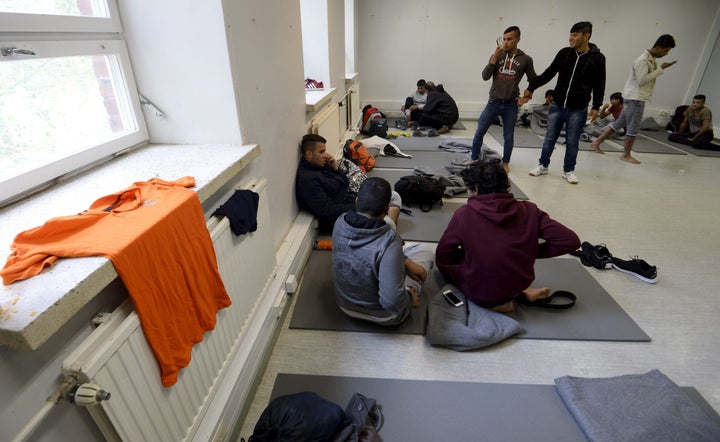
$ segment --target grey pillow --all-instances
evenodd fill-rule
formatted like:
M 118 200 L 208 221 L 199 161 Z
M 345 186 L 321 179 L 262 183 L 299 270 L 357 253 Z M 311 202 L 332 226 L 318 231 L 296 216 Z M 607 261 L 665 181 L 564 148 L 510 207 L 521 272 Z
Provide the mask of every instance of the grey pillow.
M 453 284 L 447 284 L 436 294 L 429 299 L 428 314 L 427 338 L 431 345 L 445 346 L 457 351 L 465 351 L 481 348 L 492 345 L 520 332 L 524 331 L 523 327 L 515 320 L 503 314 L 486 309 L 468 301 L 465 296 Z M 465 304 L 460 307 L 453 307 L 443 297 L 442 292 L 451 289 Z

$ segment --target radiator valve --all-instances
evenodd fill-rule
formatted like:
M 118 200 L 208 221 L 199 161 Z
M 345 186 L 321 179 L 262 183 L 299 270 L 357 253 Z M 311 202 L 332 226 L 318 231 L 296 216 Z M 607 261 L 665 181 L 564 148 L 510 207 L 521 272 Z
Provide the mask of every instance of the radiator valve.
M 67 399 L 72 403 L 82 406 L 87 406 L 96 404 L 101 401 L 109 399 L 111 395 L 110 393 L 103 390 L 99 385 L 90 383 L 84 383 L 80 384 L 74 384 L 69 390 L 67 394 Z

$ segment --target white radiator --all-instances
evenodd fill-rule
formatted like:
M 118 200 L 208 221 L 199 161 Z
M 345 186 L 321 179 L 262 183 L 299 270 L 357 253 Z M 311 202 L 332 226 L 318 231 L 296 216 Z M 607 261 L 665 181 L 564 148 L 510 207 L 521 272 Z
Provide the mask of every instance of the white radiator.
M 334 154 L 333 149 L 337 146 L 341 139 L 342 134 L 340 128 L 340 115 L 338 103 L 333 103 L 320 111 L 312 120 L 312 133 L 318 134 L 324 137 L 327 141 L 327 147 L 331 154 Z
M 110 399 L 88 409 L 103 433 L 108 440 L 143 441 L 171 441 L 192 440 L 201 426 L 217 426 L 218 422 L 208 424 L 206 415 L 210 408 L 217 408 L 213 403 L 214 396 L 223 394 L 228 383 L 224 376 L 229 372 L 237 372 L 230 366 L 236 363 L 234 356 L 244 353 L 255 344 L 255 337 L 248 331 L 260 305 L 277 268 L 276 258 L 269 218 L 269 209 L 264 180 L 245 187 L 260 194 L 257 231 L 237 238 L 232 233 L 227 219 L 214 217 L 207 222 L 216 251 L 220 273 L 232 301 L 232 306 L 218 311 L 216 329 L 205 334 L 203 342 L 194 345 L 191 364 L 180 371 L 177 383 L 168 389 L 162 387 L 157 363 L 148 345 L 130 299 L 105 318 L 102 323 L 63 363 L 63 374 L 78 373 L 81 381 L 94 382 L 112 394 Z M 249 389 L 251 385 L 240 386 L 240 390 Z M 243 376 L 251 382 L 252 374 Z

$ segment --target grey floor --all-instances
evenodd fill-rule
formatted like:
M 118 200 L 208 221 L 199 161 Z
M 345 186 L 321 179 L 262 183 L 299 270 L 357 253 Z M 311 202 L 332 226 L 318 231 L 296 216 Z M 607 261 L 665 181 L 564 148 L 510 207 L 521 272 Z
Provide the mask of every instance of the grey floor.
M 565 375 L 603 377 L 645 372 L 658 368 L 680 386 L 694 386 L 716 411 L 720 411 L 720 299 L 718 295 L 720 246 L 720 229 L 715 225 L 720 215 L 720 159 L 685 155 L 635 154 L 642 164 L 634 165 L 619 160 L 619 153 L 579 152 L 576 170 L 580 183 L 572 186 L 561 179 L 563 149 L 561 145 L 553 155 L 549 175 L 531 178 L 527 172 L 536 165 L 540 149 L 514 149 L 509 176 L 536 203 L 553 217 L 575 230 L 581 239 L 593 243 L 605 243 L 614 255 L 625 259 L 634 254 L 659 267 L 659 282 L 653 285 L 614 270 L 589 270 L 596 279 L 652 339 L 649 343 L 593 342 L 512 339 L 482 351 L 461 353 L 428 345 L 424 336 L 331 332 L 288 329 L 286 320 L 242 428 L 242 436 L 248 438 L 257 419 L 269 400 L 276 373 L 286 373 L 427 380 L 539 384 L 552 384 L 554 378 Z M 448 136 L 473 137 L 476 123 L 466 120 L 467 131 L 450 131 Z M 497 141 L 488 136 L 485 143 L 501 151 Z

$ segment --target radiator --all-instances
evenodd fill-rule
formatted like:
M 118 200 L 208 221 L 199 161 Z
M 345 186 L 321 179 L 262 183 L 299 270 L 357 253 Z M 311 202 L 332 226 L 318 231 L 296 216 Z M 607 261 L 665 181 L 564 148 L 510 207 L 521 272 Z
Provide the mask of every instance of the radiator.
M 251 320 L 256 313 L 277 267 L 276 259 L 269 219 L 269 209 L 264 180 L 244 186 L 259 193 L 258 231 L 238 237 L 232 235 L 227 218 L 212 217 L 207 223 L 217 255 L 219 270 L 233 305 L 218 312 L 216 328 L 205 334 L 204 341 L 193 346 L 191 363 L 180 372 L 178 382 L 170 388 L 162 388 L 157 363 L 146 340 L 131 301 L 127 301 L 102 320 L 101 324 L 63 363 L 63 374 L 76 373 L 81 381 L 97 383 L 112 395 L 110 399 L 88 409 L 107 440 L 144 441 L 170 441 L 193 440 L 201 425 L 207 425 L 206 415 L 215 395 L 228 384 L 224 375 L 232 371 L 229 367 L 234 356 L 245 351 L 243 347 L 252 347 L 255 340 L 253 336 L 246 336 Z
M 320 111 L 312 120 L 312 133 L 318 134 L 324 137 L 327 141 L 327 146 L 330 153 L 334 155 L 333 149 L 335 149 L 341 139 L 340 120 L 340 115 L 338 103 L 333 103 Z

